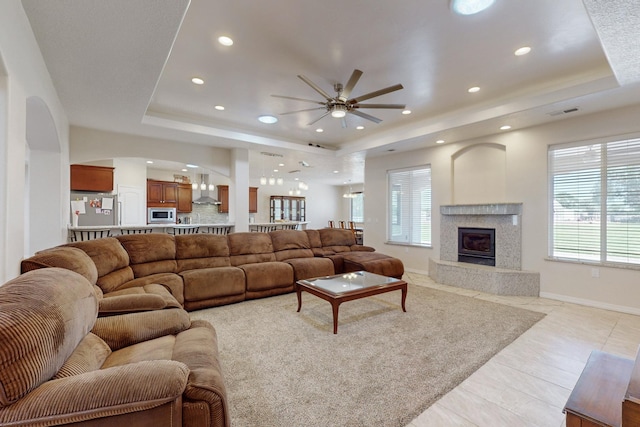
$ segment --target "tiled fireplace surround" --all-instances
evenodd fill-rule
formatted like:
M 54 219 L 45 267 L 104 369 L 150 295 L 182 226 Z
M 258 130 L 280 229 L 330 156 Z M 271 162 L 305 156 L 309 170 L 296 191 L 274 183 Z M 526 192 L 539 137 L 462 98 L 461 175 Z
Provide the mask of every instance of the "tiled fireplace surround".
M 440 239 L 440 260 L 429 259 L 429 275 L 435 282 L 502 295 L 539 296 L 540 273 L 521 270 L 521 250 L 522 246 L 521 235 L 522 203 L 502 203 L 500 204 L 444 205 L 440 207 L 441 218 Z M 458 227 L 487 228 L 495 228 L 496 267 L 458 262 Z

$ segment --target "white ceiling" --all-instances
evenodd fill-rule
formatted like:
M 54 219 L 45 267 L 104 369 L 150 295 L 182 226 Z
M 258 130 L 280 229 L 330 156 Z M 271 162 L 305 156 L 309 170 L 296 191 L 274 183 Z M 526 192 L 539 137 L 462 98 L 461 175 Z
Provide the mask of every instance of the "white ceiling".
M 471 17 L 452 14 L 448 0 L 269 0 L 67 0 L 61 1 L 21 0 L 60 98 L 72 125 L 222 147 L 249 148 L 252 178 L 263 175 L 266 152 L 281 154 L 285 172 L 298 169 L 302 160 L 312 166 L 303 170 L 307 181 L 320 180 L 332 184 L 363 182 L 365 156 L 432 146 L 438 138 L 450 142 L 497 133 L 500 125 L 509 124 L 515 129 L 635 103 L 640 93 L 639 7 L 629 0 L 543 0 L 527 1 L 497 0 L 492 8 Z M 348 114 L 346 129 L 338 118 L 324 117 L 311 127 L 307 124 L 321 116 L 323 111 L 278 115 L 285 112 L 313 107 L 310 103 L 271 97 L 275 94 L 322 101 L 322 97 L 298 77 L 300 73 L 332 95 L 334 83 L 345 83 L 355 68 L 364 71 L 351 96 L 356 96 L 399 83 L 405 88 L 366 102 L 406 104 L 413 114 L 403 116 L 399 110 L 360 110 L 384 120 L 379 124 Z M 269 126 L 256 121 L 262 113 L 279 116 L 279 123 Z M 215 41 L 220 34 L 232 37 L 234 45 L 226 48 Z M 512 53 L 521 46 L 531 46 L 530 54 L 518 57 Z M 195 75 L 206 80 L 201 87 L 190 82 Z M 574 107 L 580 110 L 569 114 L 550 115 Z M 479 93 L 467 93 L 470 86 L 480 86 Z M 215 105 L 225 106 L 224 112 L 213 109 Z

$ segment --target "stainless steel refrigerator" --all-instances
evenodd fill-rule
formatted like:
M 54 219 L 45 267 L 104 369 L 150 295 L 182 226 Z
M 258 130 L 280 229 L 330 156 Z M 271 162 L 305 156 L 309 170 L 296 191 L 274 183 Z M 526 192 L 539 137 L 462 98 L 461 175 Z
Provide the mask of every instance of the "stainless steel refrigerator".
M 120 225 L 120 220 L 119 218 L 120 212 L 117 194 L 105 193 L 77 192 L 71 192 L 71 224 L 73 224 L 72 220 L 76 210 L 80 211 L 78 218 L 78 226 L 95 226 Z

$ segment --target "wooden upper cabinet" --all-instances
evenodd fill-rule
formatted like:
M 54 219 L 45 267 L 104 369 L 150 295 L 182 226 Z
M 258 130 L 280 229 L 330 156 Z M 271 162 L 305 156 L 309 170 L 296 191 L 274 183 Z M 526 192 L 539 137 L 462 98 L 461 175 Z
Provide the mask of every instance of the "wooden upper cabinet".
M 109 192 L 113 191 L 113 183 L 114 167 L 92 166 L 75 164 L 70 166 L 70 184 L 71 190 L 78 191 L 86 191 Z
M 218 199 L 221 203 L 218 207 L 218 213 L 229 213 L 229 186 L 225 185 L 218 185 Z M 258 187 L 249 187 L 249 213 L 257 213 L 258 209 L 257 195 Z
M 258 211 L 258 196 L 257 198 L 258 188 L 256 187 L 250 187 L 249 190 L 249 213 L 257 213 Z
M 178 184 L 177 191 L 177 213 L 185 213 L 192 212 L 192 188 L 191 184 Z
M 218 185 L 218 200 L 222 203 L 218 207 L 218 213 L 229 213 L 229 186 L 225 185 Z
M 147 207 L 177 207 L 178 203 L 178 183 L 172 182 L 149 180 L 147 180 Z

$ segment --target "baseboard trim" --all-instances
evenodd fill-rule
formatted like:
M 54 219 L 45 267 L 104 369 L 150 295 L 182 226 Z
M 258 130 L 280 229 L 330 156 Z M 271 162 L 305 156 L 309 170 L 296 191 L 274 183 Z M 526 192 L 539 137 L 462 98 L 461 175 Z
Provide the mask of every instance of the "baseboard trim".
M 421 270 L 409 268 L 405 268 L 406 273 L 407 272 L 419 274 L 426 275 L 428 276 L 429 274 L 429 272 L 425 270 Z
M 579 298 L 546 292 L 540 292 L 540 297 L 555 300 L 591 307 L 635 315 L 640 315 L 640 308 L 616 305 L 593 300 Z

